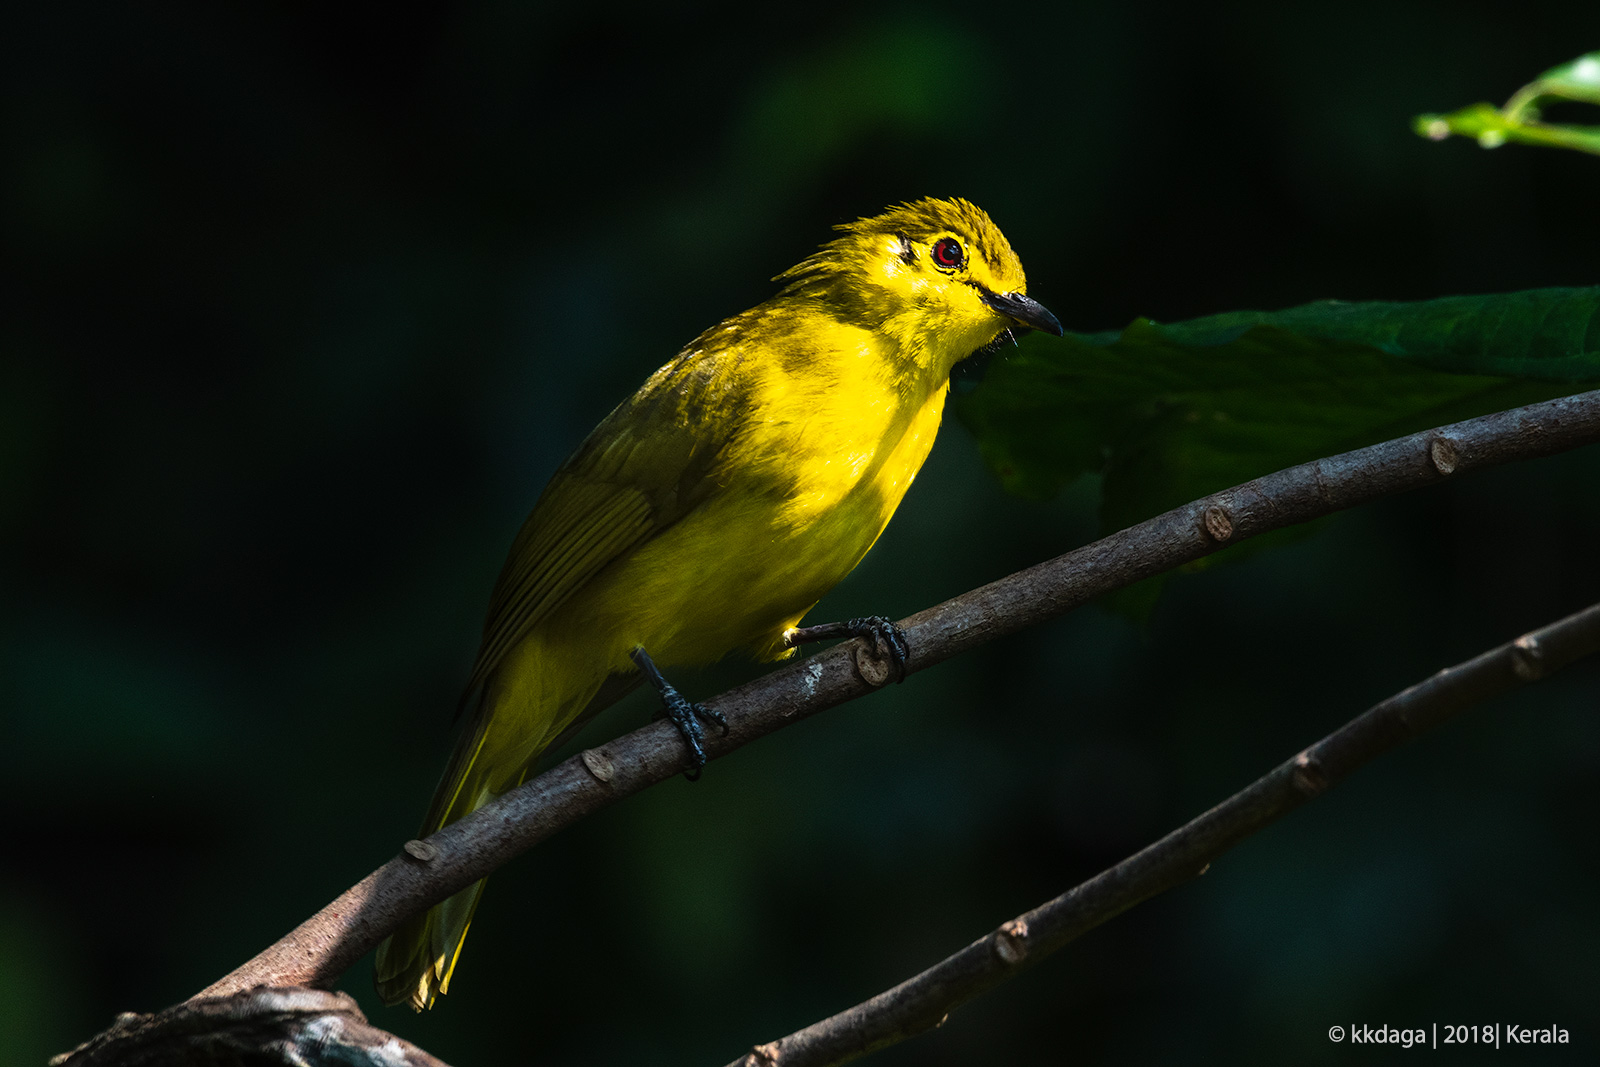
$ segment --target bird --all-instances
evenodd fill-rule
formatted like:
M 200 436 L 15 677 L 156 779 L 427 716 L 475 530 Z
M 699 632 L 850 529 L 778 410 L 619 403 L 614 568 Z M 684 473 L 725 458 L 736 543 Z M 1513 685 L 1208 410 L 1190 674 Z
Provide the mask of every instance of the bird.
M 693 777 L 705 766 L 704 728 L 727 725 L 715 710 L 691 703 L 666 681 L 661 669 L 712 663 L 739 649 L 764 662 L 787 658 L 805 641 L 859 634 L 880 643 L 903 674 L 908 650 L 903 633 L 880 616 L 801 628 L 806 612 L 860 562 L 885 528 L 932 448 L 955 364 L 1031 329 L 1062 335 L 1057 318 L 1027 294 L 1022 262 L 987 213 L 967 200 L 924 198 L 836 227 L 839 236 L 776 277 L 777 295 L 701 333 L 605 418 L 553 475 L 517 535 L 492 592 L 482 638 L 462 702 L 472 710 L 434 795 L 419 837 L 460 819 L 526 779 L 540 756 L 642 680 L 654 686 L 687 745 Z M 400 927 L 377 950 L 374 982 L 383 1001 L 424 1010 L 447 992 L 484 885 L 481 880 Z

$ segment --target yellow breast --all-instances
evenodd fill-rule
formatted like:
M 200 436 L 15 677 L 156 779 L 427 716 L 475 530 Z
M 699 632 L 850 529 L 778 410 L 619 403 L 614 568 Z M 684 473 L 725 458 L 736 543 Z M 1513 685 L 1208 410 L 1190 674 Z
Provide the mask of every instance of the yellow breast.
M 744 429 L 736 435 L 718 468 L 719 489 L 711 500 L 602 576 L 606 591 L 583 602 L 606 605 L 606 619 L 571 620 L 585 630 L 612 633 L 608 658 L 625 665 L 628 649 L 643 645 L 661 664 L 709 662 L 736 647 L 747 647 L 764 659 L 787 655 L 783 633 L 856 566 L 884 529 L 931 449 L 943 410 L 947 382 L 908 381 L 885 370 L 898 364 L 884 356 L 880 334 L 836 325 L 830 334 L 814 334 L 804 359 L 751 361 Z

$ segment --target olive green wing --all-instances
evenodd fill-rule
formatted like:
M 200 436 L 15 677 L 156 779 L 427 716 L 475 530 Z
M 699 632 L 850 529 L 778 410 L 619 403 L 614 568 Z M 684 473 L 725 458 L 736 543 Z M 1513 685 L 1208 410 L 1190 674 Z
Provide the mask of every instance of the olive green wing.
M 734 349 L 711 355 L 693 347 L 651 377 L 639 391 L 610 414 L 554 476 L 518 534 L 493 591 L 480 650 L 463 699 L 463 705 L 522 638 L 610 564 L 668 528 L 716 492 L 720 460 L 743 423 L 747 407 L 737 372 L 743 357 Z

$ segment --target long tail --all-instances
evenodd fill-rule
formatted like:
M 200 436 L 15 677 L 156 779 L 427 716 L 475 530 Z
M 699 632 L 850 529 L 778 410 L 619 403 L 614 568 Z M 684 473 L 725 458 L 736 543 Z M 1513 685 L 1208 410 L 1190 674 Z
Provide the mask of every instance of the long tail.
M 573 686 L 539 685 L 538 670 L 505 686 L 492 686 L 452 755 L 419 835 L 424 837 L 476 810 L 498 795 L 522 782 L 545 749 L 569 736 L 573 729 L 601 708 L 613 685 L 597 696 L 601 681 Z M 430 909 L 425 915 L 408 921 L 377 948 L 374 985 L 385 1004 L 409 1003 L 416 1011 L 431 1008 L 437 996 L 446 993 L 485 883 L 481 880 Z

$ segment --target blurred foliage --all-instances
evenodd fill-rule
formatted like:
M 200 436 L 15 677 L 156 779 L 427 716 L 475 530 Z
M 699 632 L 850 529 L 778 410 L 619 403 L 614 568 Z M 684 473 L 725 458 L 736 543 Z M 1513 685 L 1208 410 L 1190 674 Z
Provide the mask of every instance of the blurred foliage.
M 1600 382 L 1600 290 L 1599 286 L 1432 300 L 1408 304 L 1319 302 L 1279 312 L 1232 312 L 1165 326 L 1141 318 L 1121 332 L 1053 338 L 1029 336 L 954 406 L 1008 490 L 1047 498 L 1084 473 L 1102 473 L 1104 527 L 1117 530 L 1189 501 L 1272 471 L 1450 421 L 1576 391 L 1576 383 Z
M 130 1009 L 159 1008 L 204 987 L 389 857 L 414 830 L 449 747 L 448 723 L 503 553 L 545 478 L 612 404 L 703 328 L 770 295 L 770 279 L 830 236 L 829 227 L 917 195 L 966 195 L 994 215 L 1027 265 L 1030 293 L 1085 334 L 1143 317 L 1172 322 L 1232 309 L 1595 285 L 1594 161 L 1576 153 L 1482 153 L 1418 142 L 1407 117 L 1570 56 L 1593 2 L 1554 0 L 1510 32 L 1490 1 L 972 4 L 657 5 L 607 10 L 481 0 L 370 12 L 319 5 L 115 5 L 69 0 L 15 8 L 0 39 L 0 540 L 0 798 L 14 818 L 0 881 L 0 1063 L 39 1063 Z M 885 987 L 1189 818 L 1379 697 L 1600 596 L 1600 458 L 1594 449 L 1468 477 L 1340 517 L 1315 538 L 1174 583 L 1142 627 L 1093 608 L 963 657 L 590 819 L 495 874 L 449 999 L 425 1017 L 377 1008 L 364 966 L 343 983 L 385 1025 L 453 1063 L 714 1063 Z M 1330 1024 L 1541 1018 L 1593 1035 L 1600 738 L 1593 667 L 1576 669 L 1388 758 L 1220 863 L 874 1063 L 1338 1061 Z M 1005 494 L 952 424 L 877 549 L 812 616 L 904 615 L 1093 537 L 1100 474 L 1042 503 Z M 733 663 L 674 680 L 698 699 L 760 669 Z M 642 694 L 592 726 L 587 743 L 648 719 Z M 1217 121 L 1225 101 L 1250 101 L 1241 121 Z M 1586 1041 L 1540 1060 L 1581 1063 Z
M 1600 155 L 1600 125 L 1544 122 L 1544 109 L 1570 101 L 1600 105 L 1600 50 L 1549 70 L 1517 91 L 1502 108 L 1480 102 L 1447 114 L 1421 114 L 1413 121 L 1417 134 L 1439 141 L 1453 135 L 1476 138 L 1481 146 L 1491 149 L 1510 142 L 1571 149 Z

